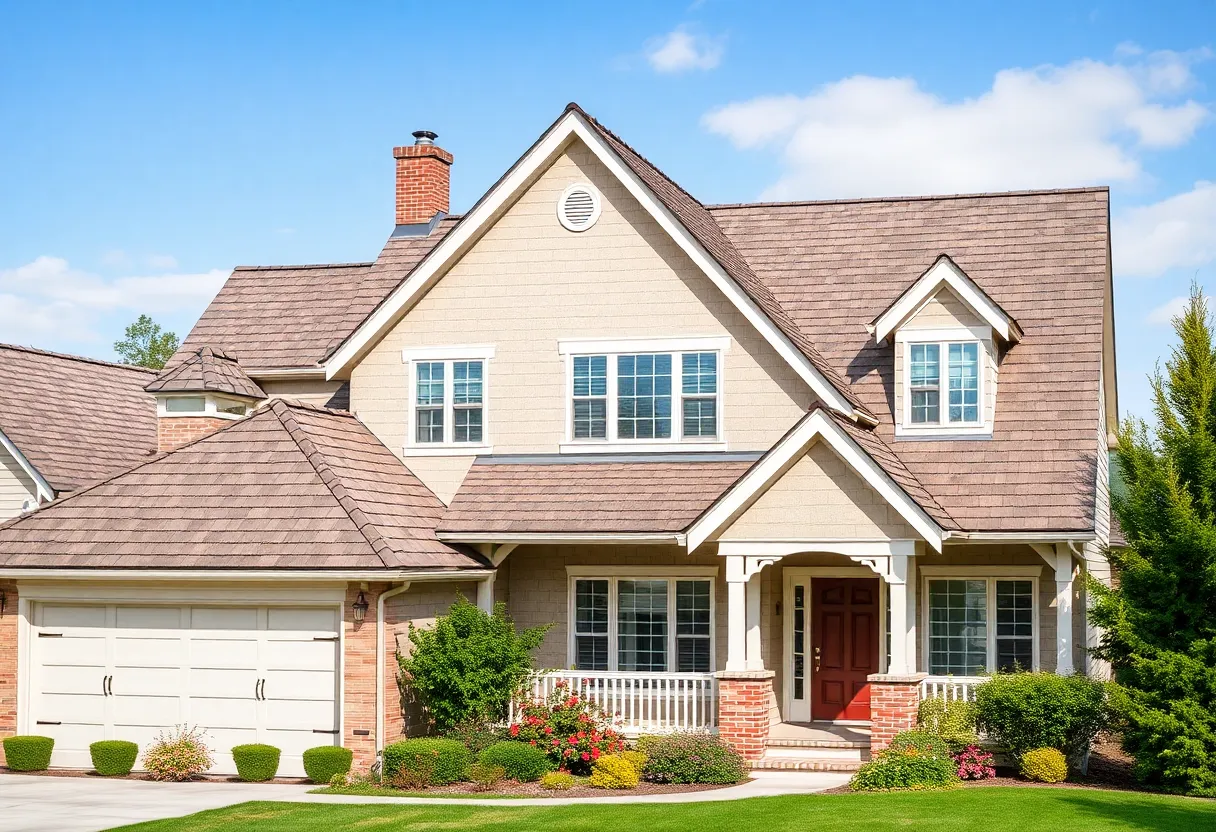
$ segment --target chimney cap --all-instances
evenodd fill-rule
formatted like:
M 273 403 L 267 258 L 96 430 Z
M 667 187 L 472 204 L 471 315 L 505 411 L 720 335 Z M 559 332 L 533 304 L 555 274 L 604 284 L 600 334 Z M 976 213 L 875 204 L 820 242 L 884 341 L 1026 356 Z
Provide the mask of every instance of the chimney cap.
M 425 130 L 419 130 L 412 133 L 415 139 L 415 146 L 425 146 L 434 145 L 434 140 L 438 137 L 436 132 Z

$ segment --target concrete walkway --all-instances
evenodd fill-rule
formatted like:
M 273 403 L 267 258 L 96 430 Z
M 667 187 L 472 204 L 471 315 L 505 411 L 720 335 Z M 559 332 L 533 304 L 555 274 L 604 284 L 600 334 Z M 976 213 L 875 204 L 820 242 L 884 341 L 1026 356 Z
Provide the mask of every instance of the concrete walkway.
M 621 795 L 599 798 L 475 799 L 453 798 L 411 798 L 314 795 L 308 793 L 315 786 L 230 783 L 159 783 L 131 780 L 107 780 L 96 777 L 59 777 L 0 774 L 0 828 L 5 832 L 97 832 L 132 823 L 174 817 L 250 801 L 389 804 L 441 804 L 506 807 L 575 804 L 670 803 L 731 800 L 765 796 L 814 793 L 845 784 L 849 774 L 803 772 L 761 771 L 752 773 L 755 779 L 745 784 L 711 791 L 661 795 Z

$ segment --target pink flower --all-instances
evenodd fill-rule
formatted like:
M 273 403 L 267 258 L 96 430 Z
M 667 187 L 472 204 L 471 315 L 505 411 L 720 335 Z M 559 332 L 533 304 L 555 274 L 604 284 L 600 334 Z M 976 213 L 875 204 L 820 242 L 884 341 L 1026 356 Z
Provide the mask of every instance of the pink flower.
M 552 734 L 554 729 L 550 726 L 545 726 L 544 731 L 546 735 Z
M 593 748 L 591 752 L 591 757 L 594 759 L 598 759 L 601 755 L 601 751 L 597 748 Z
M 590 760 L 590 756 L 587 752 L 583 752 L 580 756 L 581 756 L 581 758 L 584 762 Z

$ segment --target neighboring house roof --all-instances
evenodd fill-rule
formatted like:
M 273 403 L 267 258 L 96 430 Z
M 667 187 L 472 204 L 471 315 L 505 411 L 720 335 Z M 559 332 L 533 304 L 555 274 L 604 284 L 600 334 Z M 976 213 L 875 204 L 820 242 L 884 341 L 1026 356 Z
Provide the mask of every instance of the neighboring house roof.
M 266 394 L 242 369 L 237 361 L 218 348 L 204 346 L 171 369 L 164 371 L 143 388 L 150 393 L 197 392 L 224 393 L 256 399 L 266 398 Z
M 156 451 L 157 440 L 155 401 L 142 390 L 156 373 L 152 370 L 12 345 L 0 345 L 0 430 L 55 492 L 71 491 L 146 459 Z
M 443 504 L 352 415 L 278 400 L 257 414 L 0 526 L 0 566 L 11 568 L 310 569 L 425 569 L 482 568 L 485 564 L 470 551 L 438 541 L 433 530 L 444 510 Z
M 481 457 L 473 464 L 438 526 L 440 534 L 493 534 L 566 533 L 577 534 L 614 533 L 679 533 L 752 466 L 760 454 L 674 454 L 670 455 L 642 455 L 613 459 L 597 456 L 548 455 L 513 457 Z

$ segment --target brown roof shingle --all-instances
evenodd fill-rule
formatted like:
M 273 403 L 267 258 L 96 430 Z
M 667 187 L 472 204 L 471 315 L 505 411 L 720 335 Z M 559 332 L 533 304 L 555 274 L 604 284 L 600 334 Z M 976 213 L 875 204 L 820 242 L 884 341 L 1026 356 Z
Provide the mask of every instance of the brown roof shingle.
M 156 371 L 12 345 L 0 345 L 0 428 L 56 491 L 71 491 L 139 462 L 155 453 L 157 442 L 155 401 L 142 389 L 154 376 Z
M 257 399 L 265 398 L 266 393 L 242 369 L 237 361 L 218 348 L 204 346 L 173 368 L 164 371 L 143 388 L 150 393 L 189 392 L 198 391 L 225 393 Z
M 352 415 L 278 400 L 266 408 L 215 433 L 0 526 L 0 567 L 211 569 L 292 569 L 477 568 L 485 565 L 468 550 L 437 541 L 433 529 L 444 509 L 442 503 Z

